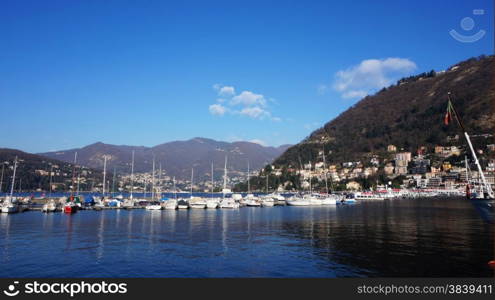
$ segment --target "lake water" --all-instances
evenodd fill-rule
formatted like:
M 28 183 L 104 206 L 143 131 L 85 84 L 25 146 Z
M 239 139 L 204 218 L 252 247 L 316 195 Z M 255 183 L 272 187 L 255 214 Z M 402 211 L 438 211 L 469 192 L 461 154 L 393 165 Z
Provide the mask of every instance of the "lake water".
M 242 208 L 235 210 L 194 210 L 168 211 L 124 210 L 80 211 L 73 215 L 40 213 L 35 211 L 12 215 L 0 214 L 0 277 L 488 277 L 494 275 L 486 263 L 494 257 L 493 225 L 485 224 L 470 203 L 463 199 L 411 199 L 368 202 L 330 207 L 292 207 Z

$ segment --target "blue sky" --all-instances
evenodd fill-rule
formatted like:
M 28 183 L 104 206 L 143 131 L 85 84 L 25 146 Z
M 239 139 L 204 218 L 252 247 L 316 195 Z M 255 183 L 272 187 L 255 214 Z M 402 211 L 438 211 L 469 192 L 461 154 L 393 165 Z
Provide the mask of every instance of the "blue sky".
M 39 152 L 79 147 L 98 141 L 107 143 L 151 146 L 168 141 L 202 137 L 228 141 L 255 140 L 268 145 L 296 143 L 358 101 L 362 95 L 370 93 L 404 76 L 433 69 L 441 70 L 469 57 L 493 53 L 493 1 L 307 1 L 80 1 L 32 1 L 14 0 L 0 2 L 0 99 L 2 115 L 0 119 L 0 147 L 15 148 L 30 152 Z M 485 29 L 486 35 L 476 42 L 465 43 L 455 40 L 448 32 L 453 29 L 467 36 Z M 473 14 L 473 9 L 484 9 L 484 14 Z

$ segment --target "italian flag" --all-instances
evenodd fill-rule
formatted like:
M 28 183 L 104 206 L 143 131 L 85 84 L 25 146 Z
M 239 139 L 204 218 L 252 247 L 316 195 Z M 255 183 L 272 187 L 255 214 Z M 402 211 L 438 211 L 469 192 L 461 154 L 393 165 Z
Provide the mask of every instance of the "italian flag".
M 448 104 L 447 111 L 444 117 L 444 124 L 447 125 L 452 121 L 452 117 L 453 107 L 449 99 Z

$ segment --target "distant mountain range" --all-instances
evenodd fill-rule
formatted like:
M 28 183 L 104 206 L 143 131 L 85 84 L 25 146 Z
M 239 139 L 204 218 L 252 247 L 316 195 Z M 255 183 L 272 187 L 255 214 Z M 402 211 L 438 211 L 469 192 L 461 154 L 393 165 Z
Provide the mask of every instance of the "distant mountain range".
M 447 107 L 447 93 L 451 92 L 453 102 L 463 120 L 467 131 L 473 135 L 482 135 L 490 137 L 481 139 L 474 138 L 472 143 L 494 143 L 493 136 L 495 125 L 495 87 L 493 83 L 495 64 L 495 56 L 480 56 L 459 63 L 444 71 L 437 72 L 433 71 L 401 79 L 395 84 L 363 99 L 310 135 L 300 143 L 288 149 L 285 153 L 275 160 L 274 164 L 281 166 L 299 166 L 299 161 L 304 162 L 321 160 L 320 150 L 328 152 L 327 161 L 334 163 L 364 159 L 366 155 L 379 153 L 385 151 L 387 146 L 392 144 L 405 151 L 415 152 L 420 146 L 426 146 L 431 150 L 434 145 L 449 145 L 448 136 L 463 135 L 456 123 L 445 126 L 443 120 Z
M 107 167 L 110 172 L 114 169 L 119 173 L 130 173 L 131 169 L 132 151 L 135 151 L 135 172 L 151 172 L 153 157 L 155 157 L 155 165 L 157 169 L 161 165 L 168 175 L 183 179 L 189 179 L 192 167 L 195 171 L 195 178 L 205 178 L 209 175 L 213 161 L 216 178 L 220 178 L 223 173 L 225 156 L 228 156 L 228 169 L 230 173 L 246 172 L 248 161 L 252 170 L 259 169 L 281 155 L 291 145 L 285 145 L 278 147 L 266 147 L 256 143 L 248 142 L 224 142 L 203 138 L 195 138 L 185 141 L 175 141 L 162 144 L 152 147 L 115 145 L 105 144 L 100 142 L 76 149 L 64 150 L 38 154 L 42 156 L 67 162 L 73 162 L 76 151 L 78 159 L 77 163 L 91 168 L 102 169 L 105 155 L 107 156 Z
M 12 184 L 12 176 L 15 157 L 18 159 L 18 167 L 16 173 L 16 179 L 14 188 L 14 192 L 40 189 L 45 191 L 49 190 L 50 177 L 48 172 L 53 171 L 52 185 L 56 186 L 56 190 L 68 191 L 72 181 L 73 164 L 54 159 L 24 152 L 19 150 L 4 148 L 0 148 L 0 162 L 3 166 L 3 180 L 0 180 L 0 191 L 4 193 L 9 191 Z M 82 177 L 80 187 L 82 191 L 87 190 L 92 186 L 102 182 L 102 171 L 88 168 L 77 168 L 77 173 Z M 2 167 L 0 164 L 0 175 L 1 177 Z

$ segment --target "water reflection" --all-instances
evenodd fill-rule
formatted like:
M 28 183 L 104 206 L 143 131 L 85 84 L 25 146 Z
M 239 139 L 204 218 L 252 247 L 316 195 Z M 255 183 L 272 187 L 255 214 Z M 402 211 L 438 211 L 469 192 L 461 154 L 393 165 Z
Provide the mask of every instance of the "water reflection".
M 361 276 L 446 277 L 492 276 L 486 263 L 493 258 L 493 232 L 490 224 L 484 223 L 469 202 L 456 199 L 417 199 L 411 200 L 365 202 L 350 206 L 247 208 L 229 210 L 188 210 L 170 211 L 124 210 L 82 211 L 72 215 L 31 212 L 14 215 L 0 215 L 0 263 L 0 276 L 119 277 L 352 277 Z M 15 253 L 15 262 L 10 258 Z
M 491 276 L 491 272 L 487 265 L 493 254 L 492 250 L 493 240 L 490 226 L 483 224 L 469 207 L 469 203 L 449 200 L 435 200 L 426 199 L 420 204 L 413 200 L 373 202 L 364 202 L 351 208 L 337 209 L 336 219 L 330 214 L 326 219 L 316 215 L 311 210 L 304 212 L 304 220 L 285 229 L 296 237 L 310 240 L 316 255 L 344 265 L 350 265 L 360 270 L 364 276 L 384 276 L 397 277 L 401 276 L 434 277 Z

